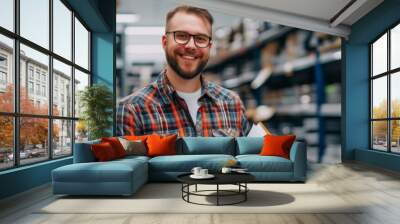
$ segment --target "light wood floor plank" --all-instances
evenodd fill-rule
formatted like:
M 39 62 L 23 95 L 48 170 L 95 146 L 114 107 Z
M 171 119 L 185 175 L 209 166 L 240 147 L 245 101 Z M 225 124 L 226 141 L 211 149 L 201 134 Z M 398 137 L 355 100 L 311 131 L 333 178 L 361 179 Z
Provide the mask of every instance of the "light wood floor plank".
M 317 224 L 322 223 L 333 224 L 337 223 L 344 224 L 400 224 L 400 174 L 356 163 L 347 163 L 345 164 L 310 164 L 307 182 L 320 185 L 349 203 L 354 203 L 361 206 L 361 213 L 351 214 L 37 214 L 32 212 L 57 199 L 51 193 L 50 185 L 40 187 L 4 200 L 0 201 L 0 223 L 11 224 L 65 224 L 69 223 L 90 224 L 96 223 L 119 224 L 218 224 L 226 223 L 233 224 L 260 224 L 264 223 L 273 224 L 285 223 L 290 224 Z

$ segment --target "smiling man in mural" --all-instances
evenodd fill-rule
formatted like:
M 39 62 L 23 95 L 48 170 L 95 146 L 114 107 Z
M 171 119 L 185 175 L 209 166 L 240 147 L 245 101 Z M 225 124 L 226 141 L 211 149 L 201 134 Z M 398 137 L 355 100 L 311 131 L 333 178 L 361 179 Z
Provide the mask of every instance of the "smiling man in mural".
M 166 19 L 166 28 L 165 33 L 162 37 L 162 43 L 165 53 L 167 64 L 164 70 L 155 81 L 126 97 L 119 102 L 117 114 L 117 135 L 142 135 L 154 133 L 161 134 L 176 134 L 181 137 L 186 136 L 246 136 L 250 130 L 252 125 L 245 115 L 245 109 L 241 100 L 236 93 L 204 79 L 202 72 L 209 59 L 212 42 L 212 29 L 213 19 L 210 13 L 205 9 L 189 6 L 180 6 L 167 13 Z

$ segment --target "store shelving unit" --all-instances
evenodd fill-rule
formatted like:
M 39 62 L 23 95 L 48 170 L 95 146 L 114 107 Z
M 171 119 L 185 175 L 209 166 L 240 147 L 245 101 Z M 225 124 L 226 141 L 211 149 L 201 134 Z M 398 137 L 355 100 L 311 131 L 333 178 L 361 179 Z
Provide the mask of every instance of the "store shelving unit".
M 230 52 L 222 57 L 215 58 L 211 58 L 208 63 L 207 68 L 208 70 L 212 70 L 222 68 L 227 64 L 231 64 L 233 61 L 242 59 L 250 56 L 254 56 L 254 52 L 258 52 L 259 48 L 264 46 L 268 43 L 279 38 L 282 38 L 292 31 L 296 30 L 295 28 L 287 27 L 282 27 L 280 28 L 274 28 L 270 30 L 263 32 L 256 41 L 256 42 L 249 46 L 242 47 L 239 49 Z
M 261 61 L 261 51 L 264 46 L 275 41 L 283 41 L 288 35 L 300 31 L 293 28 L 282 27 L 267 31 L 261 35 L 259 39 L 253 45 L 247 46 L 231 52 L 218 59 L 211 59 L 209 64 L 205 70 L 206 74 L 215 74 L 221 78 L 220 83 L 224 86 L 238 92 L 247 108 L 262 105 L 271 106 L 275 111 L 274 116 L 267 120 L 261 121 L 274 133 L 281 134 L 292 133 L 296 134 L 299 140 L 304 140 L 310 148 L 318 147 L 318 161 L 322 161 L 327 146 L 340 149 L 340 86 L 341 58 L 340 49 L 333 49 L 319 54 L 318 47 L 305 55 L 288 61 L 281 60 L 275 63 L 270 77 L 258 89 L 252 89 L 250 85 L 262 68 Z M 303 87 L 307 87 L 309 102 L 301 102 L 300 98 L 304 95 L 299 90 Z

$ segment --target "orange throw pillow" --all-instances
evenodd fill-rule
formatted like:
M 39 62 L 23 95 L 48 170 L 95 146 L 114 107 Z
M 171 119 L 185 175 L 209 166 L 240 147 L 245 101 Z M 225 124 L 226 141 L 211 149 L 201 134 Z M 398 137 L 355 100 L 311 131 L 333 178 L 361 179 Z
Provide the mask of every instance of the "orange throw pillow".
M 117 158 L 117 157 L 113 148 L 111 144 L 107 142 L 103 142 L 103 143 L 96 144 L 92 144 L 91 147 L 91 149 L 96 159 L 96 160 L 101 162 L 104 161 L 109 161 Z
M 296 136 L 294 135 L 285 135 L 281 136 L 269 135 L 265 135 L 264 138 L 263 147 L 260 153 L 260 155 L 265 156 L 278 156 L 283 157 L 287 159 L 290 159 L 290 149 L 292 145 L 296 138 Z
M 163 136 L 157 135 L 153 134 L 155 135 L 150 135 L 147 139 L 148 152 L 148 156 L 155 157 L 153 156 L 170 155 L 176 155 L 176 146 L 177 134 L 173 135 Z
M 125 150 L 120 142 L 117 137 L 103 137 L 101 140 L 101 142 L 108 142 L 112 147 L 117 157 L 118 158 L 125 157 L 126 155 L 126 150 Z
M 151 135 L 147 135 L 137 136 L 131 135 L 129 136 L 123 136 L 123 138 L 126 138 L 124 139 L 132 141 L 141 140 L 143 142 L 147 141 L 145 140 Z

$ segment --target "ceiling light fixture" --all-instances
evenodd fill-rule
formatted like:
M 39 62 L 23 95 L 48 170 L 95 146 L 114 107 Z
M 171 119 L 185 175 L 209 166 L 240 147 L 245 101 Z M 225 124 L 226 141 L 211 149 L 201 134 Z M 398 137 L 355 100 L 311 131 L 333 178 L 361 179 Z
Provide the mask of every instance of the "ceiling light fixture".
M 125 32 L 126 35 L 141 35 L 158 36 L 162 36 L 165 32 L 165 27 L 163 26 L 128 26 L 130 27 L 126 27 Z
M 132 24 L 138 21 L 139 21 L 140 17 L 140 16 L 136 14 L 120 13 L 121 14 L 117 14 L 116 20 L 118 24 L 119 23 Z
M 163 48 L 161 44 L 131 44 L 126 46 L 126 50 L 127 54 L 162 54 L 164 53 Z

